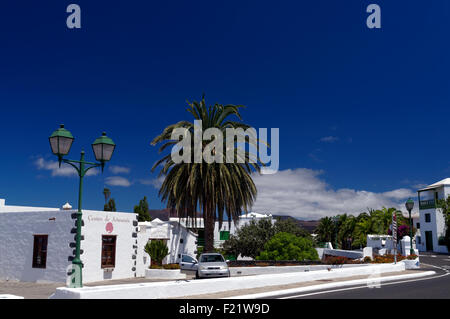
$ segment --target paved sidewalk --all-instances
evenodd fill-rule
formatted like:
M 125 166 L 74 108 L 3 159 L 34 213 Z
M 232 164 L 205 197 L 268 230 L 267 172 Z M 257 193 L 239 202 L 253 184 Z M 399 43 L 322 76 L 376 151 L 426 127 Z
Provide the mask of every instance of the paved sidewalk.
M 7 281 L 0 281 L 0 295 L 5 294 L 20 296 L 24 297 L 26 299 L 47 299 L 55 292 L 56 288 L 65 286 L 65 283 L 37 283 L 29 282 Z M 112 285 L 125 284 L 130 284 L 151 282 L 155 282 L 170 281 L 166 279 L 156 280 L 158 279 L 147 279 L 143 277 L 139 277 L 137 278 L 125 279 L 94 282 L 84 284 L 85 287 L 94 286 Z
M 242 296 L 247 295 L 269 292 L 303 287 L 307 287 L 329 283 L 334 283 L 362 279 L 369 279 L 369 276 L 365 275 L 360 276 L 356 276 L 333 279 L 320 280 L 284 285 L 264 287 L 249 289 L 236 290 L 216 293 L 208 294 L 202 294 L 182 297 L 173 299 L 218 299 Z M 413 270 L 405 270 L 407 271 L 384 273 L 379 276 L 384 277 L 393 276 L 423 273 L 427 271 Z
M 329 283 L 339 282 L 362 279 L 369 279 L 367 275 L 362 276 L 344 277 L 344 278 L 320 280 L 284 285 L 273 286 L 229 291 L 209 294 L 202 294 L 176 298 L 177 299 L 216 299 L 233 297 L 281 290 L 319 285 Z M 55 292 L 56 288 L 65 286 L 65 283 L 38 283 L 7 281 L 0 281 L 0 294 L 9 294 L 23 297 L 26 299 L 47 299 Z M 143 277 L 118 280 L 111 280 L 98 282 L 94 282 L 85 284 L 86 287 L 93 286 L 99 286 L 125 284 L 131 284 L 153 282 L 160 282 L 169 281 L 166 279 L 147 279 Z M 400 272 L 393 272 L 381 274 L 381 277 L 393 276 L 398 275 L 416 274 L 420 272 L 426 272 L 419 270 L 409 270 Z

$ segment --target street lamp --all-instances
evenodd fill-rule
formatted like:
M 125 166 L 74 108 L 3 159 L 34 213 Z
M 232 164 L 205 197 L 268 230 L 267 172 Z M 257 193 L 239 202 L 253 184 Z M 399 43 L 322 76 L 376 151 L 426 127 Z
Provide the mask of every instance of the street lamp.
M 414 252 L 412 241 L 412 230 L 413 226 L 412 223 L 411 212 L 414 206 L 414 202 L 410 197 L 407 202 L 406 201 L 405 206 L 409 213 L 410 231 L 410 253 L 411 255 L 415 253 Z
M 97 167 L 101 167 L 103 172 L 105 163 L 110 160 L 116 146 L 112 140 L 103 133 L 101 137 L 97 138 L 92 145 L 95 157 L 98 163 L 87 162 L 84 160 L 85 154 L 84 150 L 81 151 L 80 161 L 64 159 L 64 158 L 70 151 L 74 138 L 70 132 L 64 128 L 63 123 L 49 138 L 52 153 L 58 157 L 59 165 L 60 167 L 62 163 L 66 163 L 74 167 L 78 174 L 79 178 L 78 210 L 76 214 L 77 218 L 76 223 L 76 245 L 75 256 L 72 262 L 73 269 L 71 275 L 75 273 L 76 275 L 71 279 L 70 287 L 77 288 L 82 288 L 82 262 L 80 258 L 81 235 L 82 217 L 82 200 L 83 178 L 90 169 Z

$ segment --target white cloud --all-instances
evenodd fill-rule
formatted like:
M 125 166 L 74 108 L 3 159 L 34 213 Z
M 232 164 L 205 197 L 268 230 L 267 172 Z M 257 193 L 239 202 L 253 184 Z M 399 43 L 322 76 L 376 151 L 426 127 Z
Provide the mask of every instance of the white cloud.
M 143 179 L 139 180 L 140 183 L 144 185 L 148 185 L 152 186 L 157 189 L 159 189 L 162 185 L 164 181 L 165 177 L 163 176 L 160 177 L 152 179 Z
M 331 143 L 333 143 L 339 140 L 339 138 L 334 136 L 325 136 L 327 137 L 323 137 L 319 140 L 322 142 Z
M 112 176 L 106 178 L 105 181 L 106 184 L 112 186 L 116 186 L 127 187 L 131 186 L 131 182 L 127 179 L 123 177 L 119 176 Z
M 72 167 L 66 163 L 62 163 L 60 168 L 58 162 L 49 160 L 49 162 L 42 157 L 38 157 L 34 163 L 38 170 L 46 170 L 51 172 L 51 176 L 54 177 L 58 176 L 61 177 L 74 177 L 78 176 L 77 171 Z M 99 170 L 95 168 L 89 170 L 86 174 L 86 176 L 94 176 L 99 174 Z
M 121 166 L 111 165 L 110 167 L 109 165 L 109 170 L 114 174 L 129 174 L 130 172 L 130 168 Z
M 368 191 L 343 188 L 335 190 L 331 187 L 319 176 L 323 174 L 323 171 L 303 168 L 294 169 L 283 170 L 273 175 L 265 175 L 253 174 L 253 178 L 258 190 L 258 195 L 252 210 L 259 212 L 269 212 L 273 214 L 288 215 L 299 218 L 306 219 L 317 219 L 327 216 L 331 216 L 344 213 L 356 215 L 367 210 L 367 208 L 379 209 L 383 207 L 394 207 L 405 211 L 404 203 L 407 198 L 411 197 L 415 200 L 415 194 L 412 190 L 404 188 L 378 193 Z

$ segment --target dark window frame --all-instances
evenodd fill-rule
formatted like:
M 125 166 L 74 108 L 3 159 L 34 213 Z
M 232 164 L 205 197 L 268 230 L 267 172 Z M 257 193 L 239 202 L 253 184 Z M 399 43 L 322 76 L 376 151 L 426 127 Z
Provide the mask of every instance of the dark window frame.
M 430 213 L 426 213 L 425 216 L 425 221 L 426 223 L 430 223 L 431 221 L 431 214 Z
M 47 256 L 48 246 L 48 234 L 36 234 L 38 235 L 33 235 L 34 239 L 33 240 L 33 251 L 32 268 L 45 269 L 46 269 Z
M 101 267 L 102 269 L 107 268 L 115 268 L 116 255 L 117 243 L 117 235 L 102 235 L 101 250 Z M 109 243 L 105 243 L 105 239 L 109 239 L 108 238 L 114 239 L 113 242 Z M 105 257 L 107 260 L 108 256 L 113 261 L 108 263 L 104 261 Z M 108 247 L 114 247 L 110 250 L 105 250 L 105 246 Z

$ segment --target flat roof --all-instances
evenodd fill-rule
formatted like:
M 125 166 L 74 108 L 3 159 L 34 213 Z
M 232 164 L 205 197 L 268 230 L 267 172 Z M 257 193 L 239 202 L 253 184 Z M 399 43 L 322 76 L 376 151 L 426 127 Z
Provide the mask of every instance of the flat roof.
M 422 191 L 438 188 L 444 186 L 450 186 L 450 178 L 446 178 L 440 181 L 430 185 L 424 188 L 418 190 L 419 192 Z

